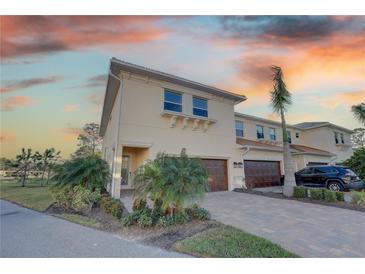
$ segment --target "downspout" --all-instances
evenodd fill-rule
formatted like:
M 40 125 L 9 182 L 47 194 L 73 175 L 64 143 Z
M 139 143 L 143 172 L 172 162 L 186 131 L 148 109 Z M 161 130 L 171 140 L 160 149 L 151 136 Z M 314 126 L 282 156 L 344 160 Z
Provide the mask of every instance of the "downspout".
M 241 170 L 242 174 L 242 176 L 243 188 L 247 189 L 245 178 L 244 170 L 244 166 L 243 166 Z M 247 154 L 250 150 L 250 147 L 248 146 L 244 147 L 246 148 L 246 150 L 242 152 L 242 157 L 243 165 L 244 165 L 244 161 L 243 156 Z

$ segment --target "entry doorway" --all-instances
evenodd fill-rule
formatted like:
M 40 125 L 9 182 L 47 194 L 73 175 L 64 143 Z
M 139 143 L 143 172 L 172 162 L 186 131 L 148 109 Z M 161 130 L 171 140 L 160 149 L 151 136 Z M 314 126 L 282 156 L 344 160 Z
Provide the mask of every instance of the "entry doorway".
M 130 155 L 123 155 L 122 158 L 121 176 L 121 185 L 128 185 L 131 178 L 131 172 L 130 170 L 131 166 Z

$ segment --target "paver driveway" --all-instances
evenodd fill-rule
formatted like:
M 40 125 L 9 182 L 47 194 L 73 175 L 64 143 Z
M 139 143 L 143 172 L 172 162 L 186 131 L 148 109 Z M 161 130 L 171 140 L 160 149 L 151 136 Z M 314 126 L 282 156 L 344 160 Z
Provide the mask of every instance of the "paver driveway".
M 0 200 L 1 217 L 0 222 L 0 257 L 88 257 L 118 257 L 122 258 L 129 257 L 189 257 L 186 255 L 172 252 L 155 247 L 147 246 L 134 242 L 123 239 L 116 235 L 81 226 L 49 215 L 31 210 Z
M 290 200 L 284 200 L 243 193 L 231 192 L 215 192 L 208 194 L 204 202 L 203 206 L 211 212 L 213 218 L 223 223 L 234 226 L 256 235 L 266 238 L 303 257 L 365 257 L 365 213 L 356 211 L 301 202 Z

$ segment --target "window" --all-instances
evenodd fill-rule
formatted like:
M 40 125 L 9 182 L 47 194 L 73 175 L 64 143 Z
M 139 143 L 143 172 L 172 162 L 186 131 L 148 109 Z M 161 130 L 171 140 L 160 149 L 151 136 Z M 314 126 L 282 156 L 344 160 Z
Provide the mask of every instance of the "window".
M 296 132 L 296 138 L 299 138 L 299 134 L 300 133 Z
M 164 110 L 179 112 L 182 112 L 182 94 L 181 94 L 167 90 L 165 90 L 164 97 Z
M 287 131 L 288 142 L 291 143 L 292 143 L 291 132 L 289 131 Z
M 337 132 L 334 132 L 335 143 L 338 144 L 339 143 L 338 134 Z
M 269 134 L 270 140 L 275 141 L 276 139 L 276 133 L 275 128 L 269 128 Z
M 344 140 L 344 135 L 342 132 L 340 135 L 341 139 L 341 143 L 344 144 L 345 143 Z
M 259 125 L 256 125 L 257 139 L 264 139 L 264 127 Z
M 328 166 L 324 166 L 326 167 L 315 167 L 314 169 L 314 173 L 320 174 L 323 173 L 338 173 L 338 172 L 334 167 Z
M 305 168 L 298 172 L 299 174 L 304 175 L 312 174 L 312 168 L 308 167 L 306 168 Z
M 244 135 L 243 124 L 243 122 L 239 121 L 235 121 L 236 136 L 241 137 L 245 136 Z
M 193 115 L 199 116 L 208 117 L 208 107 L 207 100 L 205 99 L 194 97 L 193 98 Z

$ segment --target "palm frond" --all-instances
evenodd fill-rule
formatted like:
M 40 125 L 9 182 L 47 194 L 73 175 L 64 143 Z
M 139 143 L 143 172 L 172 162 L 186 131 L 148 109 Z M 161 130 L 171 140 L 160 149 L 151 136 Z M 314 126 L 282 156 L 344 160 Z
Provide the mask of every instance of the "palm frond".
M 288 90 L 284 81 L 284 76 L 281 68 L 277 66 L 271 66 L 271 69 L 273 73 L 272 76 L 273 84 L 273 88 L 271 92 L 270 93 L 270 97 L 271 105 L 273 109 L 276 113 L 286 112 L 289 105 L 293 104 L 292 103 L 291 93 Z
M 353 113 L 353 114 L 357 120 L 361 123 L 365 125 L 365 103 L 360 103 L 360 104 L 352 106 L 351 109 Z

